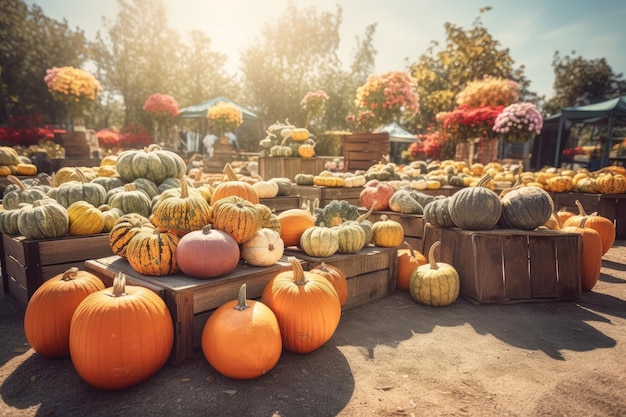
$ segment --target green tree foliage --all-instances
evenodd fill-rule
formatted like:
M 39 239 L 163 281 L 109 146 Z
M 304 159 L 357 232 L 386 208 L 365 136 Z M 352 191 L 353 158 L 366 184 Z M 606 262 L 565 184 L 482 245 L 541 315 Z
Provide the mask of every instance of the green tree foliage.
M 526 100 L 536 99 L 536 95 L 528 90 L 529 82 L 524 75 L 524 65 L 514 69 L 514 62 L 509 53 L 508 48 L 503 48 L 499 41 L 495 40 L 482 23 L 481 19 L 477 18 L 468 30 L 450 23 L 444 25 L 446 33 L 446 43 L 442 49 L 436 49 L 441 45 L 433 40 L 430 47 L 420 56 L 416 62 L 410 65 L 410 73 L 418 80 L 418 92 L 420 96 L 420 113 L 416 118 L 414 127 L 418 130 L 423 130 L 433 123 L 435 114 L 444 111 L 451 111 L 456 105 L 455 97 L 466 85 L 470 80 L 481 79 L 486 75 L 514 80 L 519 83 L 521 90 L 521 96 Z M 481 14 L 491 9 L 487 7 L 480 10 Z
M 44 123 L 59 123 L 66 120 L 66 110 L 53 101 L 43 80 L 47 69 L 54 67 L 69 66 L 81 67 L 87 57 L 86 41 L 82 31 L 70 29 L 66 21 L 59 22 L 45 16 L 39 6 L 34 5 L 29 9 L 24 2 L 17 0 L 1 0 L 0 6 L 0 124 L 6 123 L 10 115 L 19 116 L 36 113 L 44 115 Z
M 626 94 L 626 80 L 622 79 L 622 74 L 615 74 L 605 58 L 588 60 L 576 55 L 574 50 L 571 55 L 561 56 L 557 50 L 554 55 L 552 64 L 555 74 L 554 87 L 555 95 L 546 102 L 544 109 L 548 114 L 557 114 L 565 107 L 590 104 Z

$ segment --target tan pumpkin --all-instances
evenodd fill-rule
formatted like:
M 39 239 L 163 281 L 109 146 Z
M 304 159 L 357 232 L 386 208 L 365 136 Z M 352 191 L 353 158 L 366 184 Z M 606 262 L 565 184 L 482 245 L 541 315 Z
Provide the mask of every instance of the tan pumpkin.
M 241 244 L 241 258 L 249 264 L 255 266 L 269 266 L 278 262 L 283 255 L 284 251 L 284 243 L 280 237 L 280 233 L 270 228 L 261 228 L 251 239 Z
M 404 230 L 402 226 L 399 222 L 389 219 L 387 215 L 382 215 L 379 220 L 373 223 L 372 228 L 372 242 L 375 246 L 386 247 L 396 247 L 401 245 L 404 240 Z
M 457 299 L 460 292 L 460 279 L 457 270 L 451 265 L 440 262 L 436 262 L 434 255 L 435 250 L 440 246 L 441 242 L 437 241 L 429 248 L 428 257 L 429 262 L 416 268 L 411 275 L 409 285 L 409 291 L 412 297 L 419 303 L 432 306 L 446 306 L 451 304 Z
M 303 232 L 300 241 L 299 245 L 306 254 L 314 257 L 325 258 L 334 255 L 339 250 L 339 240 L 337 232 L 334 228 L 328 228 L 322 224 L 319 226 L 310 227 Z
M 620 174 L 616 174 L 611 171 L 609 171 L 600 175 L 596 179 L 596 185 L 599 192 L 603 194 L 622 194 L 626 192 L 626 176 Z
M 279 191 L 279 187 L 277 183 L 272 181 L 265 181 L 261 180 L 252 184 L 252 188 L 254 189 L 260 199 L 273 198 L 277 196 Z
M 103 231 L 105 223 L 101 212 L 98 208 L 87 202 L 83 201 L 78 201 L 71 204 L 67 209 L 69 221 L 69 226 L 68 233 L 73 236 L 80 236 L 100 233 Z

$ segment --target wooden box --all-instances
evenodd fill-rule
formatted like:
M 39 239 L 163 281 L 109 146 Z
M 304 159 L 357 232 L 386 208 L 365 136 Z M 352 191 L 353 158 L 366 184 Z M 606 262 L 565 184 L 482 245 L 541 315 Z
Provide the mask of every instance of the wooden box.
M 240 286 L 246 282 L 248 300 L 260 297 L 266 284 L 279 273 L 291 269 L 290 263 L 282 261 L 268 267 L 256 267 L 241 263 L 230 273 L 217 278 L 202 280 L 189 277 L 181 273 L 160 277 L 154 277 L 140 274 L 133 270 L 126 260 L 117 256 L 112 256 L 98 259 L 86 260 L 85 266 L 100 277 L 106 285 L 110 286 L 117 271 L 126 274 L 127 284 L 142 286 L 150 289 L 162 297 L 170 312 L 174 323 L 174 345 L 170 358 L 170 363 L 179 364 L 191 359 L 195 348 L 201 347 L 202 332 L 207 319 L 214 310 L 226 302 L 236 299 Z
M 343 147 L 344 171 L 366 170 L 370 167 L 380 162 L 389 156 L 390 150 L 390 141 L 388 132 L 381 133 L 357 134 L 344 135 L 343 139 Z
M 308 199 L 312 202 L 317 199 L 319 202 L 319 208 L 324 207 L 333 200 L 344 200 L 356 206 L 360 206 L 359 197 L 363 187 L 338 187 L 312 186 L 295 185 L 294 184 L 291 189 L 290 195 L 299 197 L 301 201 Z
M 410 244 L 413 249 L 418 251 L 423 252 L 424 241 L 423 241 L 425 225 L 426 224 L 422 215 L 397 213 L 390 211 L 374 211 L 367 217 L 372 223 L 381 220 L 382 215 L 386 215 L 388 219 L 395 221 L 401 224 L 404 230 L 405 241 Z M 362 212 L 366 212 L 363 207 Z
M 86 132 L 82 131 L 74 131 L 72 132 L 68 132 L 63 135 L 63 139 L 62 144 L 65 150 L 65 157 L 78 157 L 89 158 L 90 149 L 87 140 L 87 136 Z
M 66 237 L 58 239 L 40 240 L 28 240 L 22 236 L 13 236 L 2 234 L 2 273 L 5 293 L 12 295 L 24 310 L 32 295 L 43 282 L 73 267 L 84 269 L 84 261 L 91 258 L 109 256 L 113 254 L 109 244 L 108 233 L 95 235 Z
M 293 182 L 296 175 L 302 173 L 316 175 L 323 171 L 324 167 L 324 160 L 320 158 L 283 157 L 259 157 L 258 162 L 258 171 L 260 176 L 266 180 L 273 178 L 290 178 Z
M 497 229 L 486 231 L 467 231 L 454 228 L 438 228 L 429 224 L 425 226 L 424 242 L 424 251 L 427 252 L 435 241 L 440 240 L 441 246 L 436 257 L 438 261 L 450 264 L 457 269 L 461 282 L 461 294 L 481 303 L 496 303 L 537 300 L 548 300 L 569 301 L 579 299 L 581 294 L 580 260 L 582 256 L 582 240 L 579 234 L 554 231 L 528 231 L 513 229 Z
M 296 208 L 300 208 L 300 198 L 296 196 L 278 196 L 273 198 L 266 198 L 260 199 L 260 203 L 265 205 L 277 213 L 287 210 Z
M 303 269 L 310 270 L 323 262 L 341 269 L 347 278 L 348 288 L 348 296 L 342 310 L 346 310 L 361 305 L 390 294 L 395 290 L 397 255 L 397 248 L 384 248 L 371 245 L 354 254 L 337 254 L 328 258 L 319 258 L 308 256 L 301 250 L 291 247 L 285 250 L 285 256 L 294 256 L 298 259 L 304 261 Z

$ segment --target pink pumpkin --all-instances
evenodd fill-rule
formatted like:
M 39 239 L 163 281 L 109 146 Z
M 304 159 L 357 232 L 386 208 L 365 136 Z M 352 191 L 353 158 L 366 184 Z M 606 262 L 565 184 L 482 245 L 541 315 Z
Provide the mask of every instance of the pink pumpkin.
M 225 232 L 217 229 L 213 229 L 210 225 L 206 225 L 200 230 L 193 231 L 186 234 L 181 238 L 176 248 L 176 256 L 178 266 L 183 273 L 191 277 L 198 278 L 212 278 L 221 276 L 231 272 L 235 269 L 239 262 L 240 258 L 240 249 L 238 244 L 232 236 Z
M 359 198 L 360 204 L 367 209 L 369 209 L 375 204 L 374 210 L 379 211 L 389 211 L 389 201 L 395 191 L 393 187 L 386 182 L 377 180 L 369 180 L 364 186 L 364 188 L 361 192 Z

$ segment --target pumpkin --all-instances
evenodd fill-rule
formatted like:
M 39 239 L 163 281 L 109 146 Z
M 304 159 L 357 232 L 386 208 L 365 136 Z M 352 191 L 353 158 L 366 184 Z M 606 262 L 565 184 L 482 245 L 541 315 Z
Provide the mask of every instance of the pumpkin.
M 117 208 L 113 208 L 106 204 L 101 205 L 97 208 L 101 213 L 102 218 L 104 222 L 103 232 L 110 232 L 118 219 L 125 214 L 121 209 Z
M 126 251 L 128 244 L 133 237 L 140 232 L 145 231 L 151 232 L 156 229 L 155 227 L 148 218 L 136 213 L 128 213 L 121 216 L 115 223 L 109 234 L 109 244 L 114 254 L 124 258 L 126 258 Z
M 170 314 L 163 300 L 154 292 L 144 287 L 127 285 L 125 276 L 119 272 L 114 279 L 113 286 L 90 294 L 78 306 L 71 320 L 69 342 L 71 360 L 78 374 L 88 383 L 97 389 L 110 391 L 126 389 L 147 380 L 165 365 L 173 347 L 174 339 L 174 325 Z
M 310 256 L 323 258 L 332 256 L 339 250 L 339 244 L 337 231 L 333 228 L 328 228 L 322 224 L 319 226 L 313 226 L 308 228 L 301 234 L 299 245 L 306 254 Z
M 126 257 L 131 267 L 137 272 L 144 275 L 155 276 L 161 276 L 173 274 L 178 272 L 179 268 L 177 263 L 176 250 L 180 237 L 173 233 L 159 229 L 149 230 L 143 229 L 134 235 L 127 244 L 126 249 Z
M 389 200 L 389 209 L 395 212 L 407 214 L 416 214 L 420 215 L 423 214 L 423 206 L 415 199 L 414 199 L 409 190 L 400 189 L 393 194 Z
M 236 379 L 250 379 L 259 377 L 270 371 L 279 361 L 282 351 L 282 341 L 278 319 L 272 310 L 260 301 L 246 299 L 246 283 L 240 287 L 237 299 L 225 303 L 215 310 L 208 318 L 203 328 L 201 342 L 202 351 L 207 361 L 217 372 L 228 377 Z
M 492 229 L 498 222 L 500 218 L 502 210 L 502 206 L 499 196 L 493 191 L 486 187 L 490 180 L 489 173 L 478 182 L 477 186 L 464 188 L 453 194 L 449 203 L 449 211 L 450 217 L 457 227 L 466 230 L 485 230 Z
M 159 187 L 156 183 L 149 179 L 145 178 L 138 178 L 131 182 L 133 183 L 138 190 L 144 191 L 148 196 L 151 199 L 155 197 L 161 193 Z
M 205 225 L 199 230 L 192 231 L 184 235 L 180 240 L 176 248 L 176 260 L 179 268 L 184 274 L 194 278 L 199 278 L 203 279 L 216 277 L 230 273 L 236 268 L 240 258 L 240 249 L 238 244 L 229 234 L 223 231 L 215 229 L 210 225 Z
M 101 233 L 105 223 L 100 210 L 89 203 L 85 201 L 78 201 L 71 204 L 67 209 L 69 224 L 68 234 L 72 236 L 81 236 Z
M 262 228 L 263 218 L 257 207 L 257 205 L 239 196 L 228 196 L 218 200 L 212 208 L 212 223 L 215 228 L 226 232 L 232 236 L 237 243 L 243 243 L 249 240 Z
M 38 170 L 37 166 L 31 163 L 18 163 L 16 166 L 17 174 L 21 176 L 33 176 L 37 174 Z
M 382 215 L 379 220 L 373 223 L 372 228 L 372 242 L 375 246 L 386 247 L 396 247 L 401 245 L 404 240 L 404 230 L 402 226 L 399 222 L 389 219 L 387 215 Z
M 338 252 L 344 254 L 351 254 L 358 253 L 366 244 L 366 235 L 364 229 L 357 223 L 345 223 L 345 222 L 337 226 L 331 228 L 336 231 L 338 240 Z
M 156 195 L 160 194 L 166 190 L 171 189 L 180 189 L 181 187 L 181 179 L 177 178 L 173 178 L 169 177 L 171 178 L 166 178 L 157 188 L 158 194 Z
M 290 195 L 292 187 L 293 184 L 289 178 L 282 177 L 278 177 L 276 178 L 272 178 L 268 180 L 271 181 L 275 182 L 279 185 L 279 189 L 278 196 L 286 196 Z
M 300 157 L 305 158 L 311 158 L 315 156 L 315 143 L 306 143 L 306 142 L 298 146 L 298 153 Z
M 501 199 L 502 211 L 499 223 L 503 228 L 512 228 L 526 230 L 533 230 L 540 226 L 545 224 L 552 215 L 554 206 L 552 199 L 548 193 L 544 190 L 536 187 L 521 186 L 513 189 L 506 193 Z
M 139 178 L 145 178 L 152 181 L 158 186 L 167 178 L 177 178 L 182 179 L 186 171 L 186 165 L 183 159 L 177 154 L 171 151 L 164 150 L 159 146 L 154 144 L 142 150 L 126 150 L 119 154 L 116 163 L 116 168 L 121 178 L 128 182 L 132 182 Z
M 66 236 L 69 228 L 69 219 L 67 211 L 64 207 L 54 200 L 47 198 L 35 201 L 32 205 L 22 208 L 18 218 L 18 229 L 21 235 L 28 239 L 38 240 L 43 239 L 52 239 Z
M 626 192 L 626 176 L 609 171 L 599 175 L 596 179 L 596 185 L 599 192 L 603 194 L 622 194 Z
M 110 177 L 98 176 L 90 182 L 95 183 L 102 185 L 105 189 L 107 193 L 111 190 L 119 187 L 123 187 L 126 182 L 118 177 Z M 106 196 L 105 199 L 106 201 Z
M 5 177 L 11 175 L 17 175 L 17 173 L 15 169 L 13 168 L 16 166 L 12 165 L 0 165 L 0 176 L 4 176 Z
M 252 184 L 252 188 L 254 189 L 256 193 L 259 198 L 273 198 L 278 195 L 279 187 L 277 183 L 272 181 L 259 181 Z
M 51 186 L 55 187 L 59 187 L 63 184 L 67 182 L 75 181 L 80 182 L 89 182 L 97 177 L 93 170 L 89 168 L 69 167 L 62 167 L 53 174 Z
M 310 269 L 309 272 L 322 276 L 328 280 L 333 286 L 337 294 L 342 308 L 345 304 L 348 296 L 348 286 L 347 279 L 343 271 L 338 267 L 322 262 L 322 263 Z
M 301 142 L 304 141 L 308 140 L 310 138 L 310 134 L 307 128 L 293 128 L 290 130 L 290 134 L 289 136 L 295 141 Z
M 281 233 L 281 237 L 286 247 L 293 246 L 297 246 L 300 242 L 300 238 L 305 230 L 315 225 L 313 217 L 309 211 L 302 209 L 289 209 L 279 213 L 277 216 L 280 224 Z
M 600 234 L 595 230 L 585 225 L 589 221 L 590 217 L 581 217 L 578 224 L 572 224 L 564 226 L 561 230 L 566 233 L 577 233 L 581 235 L 583 248 L 582 257 L 580 261 L 581 273 L 581 289 L 584 291 L 590 291 L 596 284 L 599 279 L 602 265 L 602 240 Z
M 314 185 L 314 179 L 315 175 L 311 174 L 300 173 L 295 175 L 294 180 L 297 185 L 302 185 L 307 186 Z
M 79 201 L 85 201 L 97 207 L 105 203 L 106 191 L 102 185 L 90 182 L 81 170 L 75 167 L 75 171 L 80 180 L 78 181 L 67 181 L 57 187 L 51 188 L 48 193 L 48 195 L 58 201 L 63 207 L 67 208 L 73 203 Z
M 604 256 L 613 245 L 616 237 L 616 231 L 614 223 L 608 218 L 598 215 L 597 213 L 587 214 L 579 199 L 574 202 L 578 208 L 579 213 L 569 217 L 563 221 L 563 227 L 572 226 L 578 226 L 581 220 L 584 218 L 586 219 L 585 227 L 593 229 L 597 231 L 601 237 L 602 255 Z
M 409 290 L 409 283 L 412 272 L 418 267 L 429 262 L 422 253 L 414 249 L 406 240 L 403 244 L 407 247 L 397 250 L 396 282 L 396 288 L 400 290 Z
M 203 197 L 198 194 L 191 194 L 188 190 L 188 185 L 186 181 L 182 181 L 181 186 L 180 197 L 172 197 L 164 199 L 153 208 L 152 222 L 158 227 L 173 231 L 181 236 L 192 231 L 197 231 L 210 222 L 211 216 L 211 207 Z
M 367 182 L 364 186 L 359 195 L 359 201 L 361 205 L 367 209 L 375 205 L 375 210 L 382 211 L 389 210 L 389 201 L 395 192 L 394 188 L 386 182 L 373 179 Z
M 19 208 L 21 203 L 25 203 L 30 204 L 37 200 L 42 199 L 47 197 L 46 191 L 40 188 L 28 187 L 16 177 L 10 174 L 6 179 L 12 184 L 14 184 L 17 188 L 11 191 L 5 192 L 2 199 L 2 205 L 4 209 L 10 210 Z
M 452 304 L 458 297 L 460 290 L 460 281 L 459 274 L 453 266 L 442 262 L 436 262 L 434 255 L 434 251 L 440 246 L 441 242 L 437 241 L 431 245 L 428 254 L 428 263 L 419 266 L 412 272 L 409 282 L 409 291 L 413 299 L 421 304 L 433 306 L 446 306 Z
M 19 155 L 15 149 L 11 147 L 5 146 L 0 146 L 0 165 L 17 165 L 19 162 Z
M 152 204 L 150 198 L 144 191 L 138 190 L 135 183 L 127 183 L 122 188 L 111 190 L 106 204 L 113 208 L 119 209 L 125 213 L 136 213 L 147 218 L 152 214 Z
M 293 151 L 291 147 L 287 146 L 277 145 L 275 145 L 270 148 L 270 155 L 274 157 L 289 157 L 293 155 Z
M 249 264 L 255 266 L 269 266 L 278 262 L 283 255 L 284 251 L 284 243 L 278 231 L 268 228 L 261 228 L 251 239 L 241 244 L 241 258 Z
M 255 204 L 259 204 L 259 198 L 255 190 L 251 184 L 240 180 L 236 173 L 230 164 L 225 164 L 224 172 L 227 177 L 227 181 L 225 181 L 216 186 L 211 197 L 210 205 L 212 206 L 219 200 L 225 197 L 234 196 L 238 196 Z
M 439 198 L 427 203 L 424 207 L 424 221 L 436 227 L 444 228 L 449 227 L 454 227 L 455 223 L 450 216 L 449 209 L 449 204 L 452 197 Z
M 33 349 L 42 356 L 49 358 L 62 358 L 70 356 L 69 341 L 71 318 L 78 306 L 89 294 L 106 288 L 101 280 L 95 275 L 85 271 L 80 271 L 77 267 L 72 267 L 46 281 L 34 292 L 27 305 L 24 318 L 24 329 L 26 338 Z
M 348 224 L 353 223 L 358 224 L 362 228 L 365 233 L 365 246 L 369 245 L 372 240 L 372 222 L 368 218 L 374 210 L 374 205 L 368 210 L 362 214 L 354 221 L 350 220 L 343 222 Z
M 262 294 L 261 301 L 271 309 L 277 317 L 280 329 L 283 346 L 286 350 L 296 353 L 309 353 L 320 347 L 332 337 L 339 323 L 341 315 L 341 305 L 336 291 L 331 283 L 323 276 L 303 270 L 300 261 L 291 255 L 288 259 L 291 265 L 291 270 L 280 272 L 267 283 Z
M 0 233 L 11 235 L 19 235 L 18 219 L 22 209 L 16 209 L 12 210 L 0 209 Z M 23 203 L 23 207 L 21 208 L 31 206 Z

